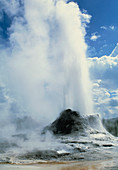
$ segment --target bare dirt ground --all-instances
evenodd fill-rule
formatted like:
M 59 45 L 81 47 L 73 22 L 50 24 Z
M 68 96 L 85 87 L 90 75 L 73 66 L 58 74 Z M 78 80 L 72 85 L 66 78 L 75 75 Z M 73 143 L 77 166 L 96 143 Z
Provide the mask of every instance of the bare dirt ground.
M 23 165 L 7 164 L 0 164 L 0 170 L 28 170 L 26 169 L 31 170 L 118 170 L 117 161 L 113 160 L 107 160 L 103 161 L 89 161 L 73 162 L 61 162 L 59 163 L 55 162 L 51 162 L 40 164 L 42 163 L 37 164 Z

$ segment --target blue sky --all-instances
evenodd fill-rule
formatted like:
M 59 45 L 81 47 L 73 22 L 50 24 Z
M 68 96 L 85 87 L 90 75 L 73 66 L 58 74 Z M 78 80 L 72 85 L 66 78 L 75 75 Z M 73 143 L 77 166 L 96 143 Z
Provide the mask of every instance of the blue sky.
M 95 57 L 95 56 L 99 57 L 105 55 L 109 55 L 116 45 L 118 41 L 117 36 L 118 38 L 118 0 L 75 0 L 77 1 L 74 1 L 78 3 L 81 10 L 86 10 L 86 12 L 92 16 L 91 21 L 86 30 L 87 30 L 86 42 L 90 47 L 89 52 L 89 56 Z M 98 39 L 96 39 L 91 40 L 92 35 L 96 35 L 96 38 L 97 38 L 98 35 Z

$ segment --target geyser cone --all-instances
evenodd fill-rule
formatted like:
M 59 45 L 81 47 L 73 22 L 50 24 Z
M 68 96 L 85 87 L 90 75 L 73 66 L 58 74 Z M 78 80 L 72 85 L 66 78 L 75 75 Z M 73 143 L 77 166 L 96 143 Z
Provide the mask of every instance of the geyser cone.
M 44 134 L 49 131 L 55 135 L 71 135 L 78 136 L 78 137 L 83 135 L 86 136 L 90 135 L 92 133 L 96 134 L 106 132 L 105 129 L 104 129 L 100 118 L 99 115 L 80 116 L 82 115 L 79 112 L 71 110 L 72 109 L 69 109 L 62 111 L 59 117 L 53 122 L 48 126 L 45 127 L 42 133 L 43 134 Z
M 77 5 L 73 2 L 67 3 L 63 0 L 58 1 L 50 0 L 31 0 L 25 1 L 17 2 L 12 4 L 9 9 L 9 16 L 12 22 L 9 28 L 9 48 L 5 48 L 6 52 L 4 52 L 5 59 L 0 60 L 3 66 L 1 72 L 2 76 L 2 80 L 9 91 L 8 96 L 13 99 L 10 102 L 15 104 L 20 111 L 17 111 L 17 116 L 29 115 L 35 119 L 37 119 L 44 124 L 46 120 L 51 122 L 52 120 L 56 119 L 58 113 L 67 108 L 71 108 L 75 110 L 79 110 L 81 114 L 93 113 L 92 106 L 91 92 L 86 55 L 86 45 L 84 40 L 85 32 L 85 23 L 89 22 L 90 16 L 81 13 Z M 12 11 L 13 7 L 17 9 L 13 13 Z

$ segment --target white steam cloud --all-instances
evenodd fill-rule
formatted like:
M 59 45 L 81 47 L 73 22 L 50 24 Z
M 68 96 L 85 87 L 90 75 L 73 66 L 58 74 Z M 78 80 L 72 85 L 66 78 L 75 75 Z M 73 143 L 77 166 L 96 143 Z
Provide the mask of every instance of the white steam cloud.
M 81 13 L 78 5 L 73 2 L 67 3 L 63 0 L 56 1 L 52 0 L 35 0 L 21 1 L 22 5 L 14 0 L 12 3 L 6 0 L 4 4 L 5 11 L 10 3 L 9 14 L 12 18 L 12 23 L 9 29 L 9 40 L 10 46 L 1 50 L 0 61 L 1 59 L 1 83 L 2 81 L 8 90 L 7 97 L 7 101 L 8 105 L 14 101 L 17 103 L 20 110 L 17 114 L 22 115 L 26 114 L 41 122 L 47 121 L 49 122 L 53 121 L 62 110 L 67 108 L 71 108 L 78 111 L 82 114 L 88 114 L 93 112 L 92 107 L 91 91 L 88 72 L 88 68 L 86 58 L 86 49 L 87 47 L 84 40 L 85 32 L 85 23 L 89 22 L 90 16 Z M 8 96 L 10 96 L 12 101 L 9 101 Z

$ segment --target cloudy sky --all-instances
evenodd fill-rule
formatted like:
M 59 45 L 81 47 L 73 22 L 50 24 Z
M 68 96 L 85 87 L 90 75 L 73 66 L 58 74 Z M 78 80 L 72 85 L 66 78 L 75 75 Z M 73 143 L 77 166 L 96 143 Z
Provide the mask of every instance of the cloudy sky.
M 91 78 L 93 82 L 93 89 L 94 101 L 96 104 L 96 110 L 106 117 L 114 117 L 118 116 L 118 49 L 117 45 L 118 41 L 118 8 L 118 1 L 116 0 L 110 1 L 112 0 L 75 0 L 77 1 L 74 1 L 78 3 L 81 10 L 82 11 L 91 15 L 91 21 L 88 25 L 86 29 L 87 33 L 86 37 L 86 41 L 88 45 L 88 55 L 90 67 L 91 74 Z
M 93 91 L 93 98 L 96 112 L 101 114 L 104 117 L 117 117 L 118 115 L 118 49 L 117 45 L 118 41 L 117 39 L 118 35 L 118 20 L 117 22 L 118 16 L 118 0 L 72 0 L 78 4 L 81 10 L 84 14 L 88 14 L 90 19 L 90 23 L 87 24 L 86 29 L 86 34 L 85 39 L 88 46 L 87 54 L 89 67 L 90 67 L 90 76 L 92 81 Z M 9 37 L 9 28 L 11 25 L 14 14 L 21 15 L 22 15 L 22 12 L 18 10 L 17 2 L 15 6 L 12 4 L 16 2 L 14 0 L 10 7 L 9 5 L 10 5 L 7 0 L 2 4 L 3 0 L 0 0 L 0 47 L 4 44 L 7 46 L 8 41 Z M 0 97 L 1 102 L 3 100 L 2 93 Z M 23 1 L 21 0 L 21 7 Z M 9 9 L 11 10 L 9 14 Z M 4 3 L 5 5 L 4 7 L 3 5 Z M 9 16 L 10 13 L 10 18 Z M 31 15 L 30 18 L 32 17 Z

